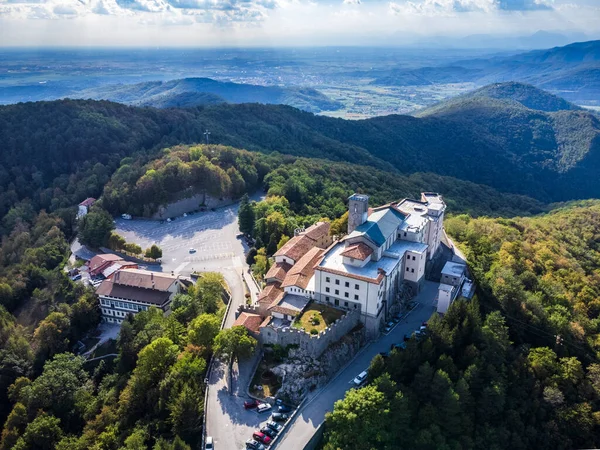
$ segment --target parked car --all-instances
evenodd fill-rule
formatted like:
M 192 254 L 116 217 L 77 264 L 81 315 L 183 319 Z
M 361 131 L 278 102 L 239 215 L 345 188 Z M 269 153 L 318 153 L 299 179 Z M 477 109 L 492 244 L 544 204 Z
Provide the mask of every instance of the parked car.
M 384 330 L 385 333 L 389 333 L 395 325 L 393 321 L 390 321 L 385 325 Z
M 250 400 L 244 401 L 244 408 L 247 409 L 252 409 L 257 407 L 260 403 L 258 400 L 254 399 Z
M 384 358 L 388 358 L 389 356 L 389 352 L 380 352 L 379 355 L 380 355 Z
M 397 349 L 398 350 L 404 350 L 406 347 L 406 343 L 404 342 L 400 343 L 396 343 L 391 345 L 390 351 Z
M 422 326 L 427 327 L 428 327 L 428 323 L 429 322 L 425 321 L 423 323 L 422 321 Z
M 266 424 L 267 427 L 277 432 L 280 432 L 282 428 L 283 427 L 279 424 L 273 421 L 268 421 Z
M 401 315 L 397 314 L 392 317 L 392 322 L 395 324 L 399 323 L 401 319 Z
M 197 250 L 194 248 L 190 248 L 189 251 L 189 253 L 195 253 Z
M 129 220 L 133 219 L 131 218 L 133 217 L 129 214 L 125 214 L 125 213 L 121 215 L 122 219 Z
M 259 413 L 263 413 L 271 410 L 272 408 L 272 406 L 270 404 L 266 403 L 262 403 L 257 406 L 257 412 Z
M 253 439 L 248 439 L 246 442 L 246 447 L 247 449 L 258 450 L 264 450 L 265 448 L 265 446 L 257 441 Z
M 183 216 L 184 218 L 188 216 L 188 214 L 187 213 L 183 213 Z
M 366 382 L 368 374 L 367 371 L 362 371 L 358 376 L 354 378 L 353 382 L 355 385 L 355 386 L 359 387 L 361 386 Z
M 172 221 L 171 218 L 167 218 L 166 221 L 168 223 L 170 223 Z
M 407 334 L 406 335 L 405 333 L 403 338 L 405 342 L 409 341 L 411 336 Z
M 79 273 L 71 277 L 72 281 L 77 281 L 81 279 L 82 277 L 81 273 Z
M 272 438 L 265 434 L 259 431 L 257 431 L 253 433 L 252 437 L 259 442 L 264 443 L 262 444 L 268 445 L 272 442 Z
M 284 404 L 279 404 L 278 408 L 278 412 L 281 413 L 286 413 L 292 411 L 292 409 L 291 407 Z
M 205 450 L 214 450 L 213 439 L 211 436 L 207 436 L 206 438 L 205 445 Z
M 263 433 L 267 435 L 272 438 L 276 437 L 278 432 L 266 426 L 264 426 L 259 430 Z
M 271 415 L 272 420 L 279 422 L 285 421 L 288 419 L 288 415 L 282 413 L 276 412 Z

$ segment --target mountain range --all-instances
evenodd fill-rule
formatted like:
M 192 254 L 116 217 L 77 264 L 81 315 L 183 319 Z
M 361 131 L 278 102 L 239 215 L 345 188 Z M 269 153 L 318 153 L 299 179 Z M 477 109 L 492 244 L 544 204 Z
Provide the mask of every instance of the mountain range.
M 481 85 L 497 82 L 516 81 L 528 83 L 540 88 L 553 91 L 572 101 L 581 101 L 600 100 L 600 41 L 588 41 L 545 50 L 538 50 L 514 55 L 458 61 L 445 65 L 407 69 L 393 69 L 385 73 L 380 73 L 371 83 L 377 85 L 400 86 L 412 85 L 413 86 L 446 83 L 472 82 Z
M 187 78 L 178 80 L 145 82 L 134 84 L 125 84 L 109 85 L 88 89 L 68 95 L 72 98 L 86 98 L 100 100 L 108 100 L 135 106 L 149 106 L 161 108 L 176 107 L 185 107 L 221 103 L 249 103 L 280 104 L 289 105 L 302 110 L 312 112 L 317 112 L 337 109 L 341 107 L 340 103 L 333 101 L 315 89 L 309 88 L 265 86 L 218 81 L 207 78 Z
M 160 108 L 185 107 L 223 103 L 247 103 L 280 104 L 289 105 L 305 111 L 318 112 L 339 109 L 342 105 L 314 89 L 303 87 L 290 87 L 266 86 L 219 81 L 208 78 L 186 78 L 167 81 L 151 81 L 132 84 L 110 84 L 84 89 L 59 89 L 42 84 L 30 86 L 12 86 L 0 87 L 0 103 L 16 103 L 24 99 L 35 100 L 52 100 L 64 98 L 81 99 L 108 100 L 134 106 L 148 106 Z
M 72 171 L 75 166 L 92 163 L 91 156 L 104 163 L 119 160 L 135 151 L 147 151 L 181 143 L 203 142 L 205 129 L 210 129 L 212 142 L 255 151 L 283 153 L 352 163 L 400 174 L 431 172 L 490 186 L 504 192 L 526 195 L 544 202 L 562 201 L 600 196 L 600 121 L 595 113 L 577 107 L 531 86 L 510 83 L 505 85 L 496 85 L 420 112 L 418 117 L 394 115 L 354 121 L 318 116 L 288 106 L 253 104 L 218 104 L 186 109 L 160 109 L 131 107 L 104 101 L 70 100 L 0 106 L 0 141 L 4 150 L 0 155 L 0 180 L 10 180 L 9 167 L 14 171 L 21 166 L 21 177 L 14 183 L 17 187 L 30 178 L 38 183 Z

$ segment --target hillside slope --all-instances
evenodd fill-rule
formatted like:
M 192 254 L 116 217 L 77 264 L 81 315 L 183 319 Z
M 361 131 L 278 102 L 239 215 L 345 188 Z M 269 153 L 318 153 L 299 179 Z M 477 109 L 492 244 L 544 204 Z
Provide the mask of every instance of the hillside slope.
M 459 96 L 448 99 L 430 107 L 415 112 L 414 117 L 424 117 L 448 108 L 455 105 L 459 105 L 469 99 L 478 98 L 486 98 L 517 102 L 524 107 L 535 110 L 547 112 L 554 112 L 564 110 L 581 110 L 584 109 L 562 98 L 528 84 L 516 82 L 507 82 L 503 83 L 495 83 L 475 90 Z
M 129 85 L 111 85 L 94 88 L 71 94 L 71 98 L 87 98 L 99 100 L 108 100 L 135 106 L 174 107 L 185 107 L 224 102 L 239 103 L 285 104 L 310 112 L 317 112 L 337 109 L 341 106 L 313 88 L 295 88 L 271 86 L 262 86 L 218 81 L 207 78 L 188 78 L 179 80 L 148 82 Z
M 203 142 L 206 128 L 211 131 L 211 142 L 262 152 L 275 152 L 363 165 L 365 172 L 371 167 L 394 173 L 432 172 L 490 186 L 501 191 L 526 195 L 545 202 L 594 197 L 600 197 L 600 123 L 596 116 L 585 111 L 560 111 L 552 113 L 530 110 L 517 103 L 485 98 L 475 98 L 455 104 L 451 107 L 422 118 L 395 115 L 359 121 L 349 121 L 318 116 L 283 105 L 221 104 L 189 109 L 162 109 L 128 107 L 117 103 L 71 100 L 0 106 L 0 216 L 4 215 L 21 200 L 29 198 L 38 206 L 48 209 L 72 205 L 88 196 L 96 196 L 123 158 L 139 152 L 150 153 L 175 144 Z
M 441 83 L 472 82 L 481 85 L 498 82 L 513 81 L 525 82 L 541 88 L 560 92 L 560 95 L 572 101 L 600 99 L 600 78 L 597 74 L 600 70 L 600 41 L 587 41 L 545 50 L 539 50 L 508 56 L 457 61 L 449 65 L 416 69 L 393 69 L 375 79 L 372 83 L 378 85 L 398 86 L 403 85 L 425 85 Z

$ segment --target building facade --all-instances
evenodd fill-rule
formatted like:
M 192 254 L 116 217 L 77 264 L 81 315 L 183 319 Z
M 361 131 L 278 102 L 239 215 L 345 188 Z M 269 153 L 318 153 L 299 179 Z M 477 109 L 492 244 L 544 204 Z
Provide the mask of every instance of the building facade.
M 99 298 L 103 322 L 121 324 L 128 314 L 136 314 L 141 311 L 145 311 L 153 306 L 159 308 L 164 312 L 168 311 L 173 297 L 184 289 L 182 283 L 178 277 L 139 269 L 122 269 L 114 273 L 100 284 L 96 291 Z

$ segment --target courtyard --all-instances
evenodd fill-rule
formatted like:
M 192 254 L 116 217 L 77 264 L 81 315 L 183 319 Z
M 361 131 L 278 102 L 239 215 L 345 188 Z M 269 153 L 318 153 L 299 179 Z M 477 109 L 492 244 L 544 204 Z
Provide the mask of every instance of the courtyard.
M 294 321 L 293 326 L 297 328 L 302 328 L 309 333 L 316 334 L 326 328 L 344 315 L 344 311 L 332 307 L 327 305 L 311 302 L 300 316 Z M 316 333 L 312 331 L 316 329 Z

